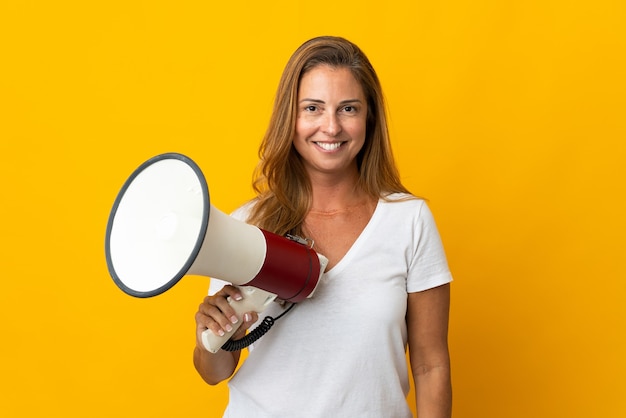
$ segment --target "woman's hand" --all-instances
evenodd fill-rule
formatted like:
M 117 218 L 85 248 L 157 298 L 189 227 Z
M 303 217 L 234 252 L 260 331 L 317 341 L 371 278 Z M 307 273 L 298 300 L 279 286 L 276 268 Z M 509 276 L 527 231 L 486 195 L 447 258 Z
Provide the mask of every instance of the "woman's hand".
M 236 301 L 242 300 L 242 295 L 237 287 L 230 285 L 226 285 L 219 291 L 213 295 L 205 297 L 202 303 L 201 303 L 195 316 L 196 324 L 196 345 L 206 351 L 202 343 L 202 333 L 208 329 L 216 335 L 221 336 L 230 331 L 238 324 L 243 321 L 238 329 L 231 338 L 235 340 L 242 338 L 250 326 L 259 318 L 256 312 L 250 312 L 244 313 L 243 318 L 239 318 L 233 308 L 228 302 L 229 297 Z
M 205 297 L 195 316 L 196 324 L 196 346 L 194 350 L 194 366 L 202 378 L 209 384 L 214 385 L 232 376 L 240 359 L 240 351 L 231 352 L 223 350 L 219 350 L 213 354 L 205 348 L 202 342 L 202 333 L 208 329 L 216 335 L 223 335 L 230 330 L 237 324 L 242 321 L 241 325 L 231 338 L 236 339 L 242 338 L 245 334 L 247 329 L 257 320 L 258 316 L 256 312 L 250 312 L 244 313 L 243 318 L 238 318 L 234 310 L 227 301 L 228 296 L 236 301 L 241 300 L 243 296 L 237 287 L 227 285 L 214 295 Z

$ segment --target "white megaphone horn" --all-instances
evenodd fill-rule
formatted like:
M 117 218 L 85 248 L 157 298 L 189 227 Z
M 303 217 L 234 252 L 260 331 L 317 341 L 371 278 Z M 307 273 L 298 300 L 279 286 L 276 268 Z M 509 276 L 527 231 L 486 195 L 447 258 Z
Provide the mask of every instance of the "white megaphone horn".
M 232 218 L 211 206 L 206 180 L 200 169 L 190 158 L 178 153 L 167 153 L 153 157 L 138 167 L 125 182 L 115 201 L 107 224 L 105 248 L 107 265 L 111 276 L 120 289 L 132 296 L 145 298 L 161 294 L 174 286 L 184 275 L 197 275 L 217 278 L 241 287 L 243 301 L 229 300 L 239 317 L 249 311 L 261 312 L 276 298 L 291 302 L 299 302 L 313 295 L 328 262 L 326 258 L 298 240 L 283 237 Z M 220 337 L 207 330 L 202 335 L 203 344 L 210 352 L 216 352 L 225 344 L 243 321 L 239 321 L 231 331 Z

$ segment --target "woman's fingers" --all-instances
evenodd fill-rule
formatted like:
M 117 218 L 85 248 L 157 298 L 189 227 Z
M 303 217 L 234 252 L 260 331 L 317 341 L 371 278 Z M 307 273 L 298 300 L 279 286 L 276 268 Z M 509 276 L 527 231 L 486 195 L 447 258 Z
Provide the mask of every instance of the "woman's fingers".
M 238 301 L 243 298 L 241 292 L 237 287 L 230 285 L 226 285 L 219 291 L 211 296 L 206 296 L 200 305 L 196 317 L 196 322 L 198 326 L 198 331 L 201 332 L 206 329 L 210 329 L 215 335 L 221 336 L 228 332 L 232 331 L 233 325 L 238 323 L 243 319 L 238 317 L 235 311 L 229 302 L 229 298 L 233 300 Z
M 258 314 L 253 311 L 244 313 L 243 318 L 242 317 L 243 322 L 240 328 L 235 332 L 231 338 L 234 340 L 237 340 L 242 338 L 245 336 L 246 332 L 258 319 Z

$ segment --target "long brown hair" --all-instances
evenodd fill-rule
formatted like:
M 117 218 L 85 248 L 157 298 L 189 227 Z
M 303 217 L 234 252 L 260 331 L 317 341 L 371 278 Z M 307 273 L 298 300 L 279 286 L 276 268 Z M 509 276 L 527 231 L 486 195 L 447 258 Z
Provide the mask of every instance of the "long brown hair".
M 359 171 L 358 187 L 375 199 L 382 198 L 393 192 L 409 193 L 401 183 L 391 150 L 383 93 L 377 74 L 366 56 L 359 47 L 344 38 L 325 36 L 311 39 L 300 46 L 289 59 L 280 80 L 269 125 L 259 149 L 260 161 L 253 176 L 253 187 L 257 194 L 256 202 L 251 211 L 248 221 L 266 230 L 282 235 L 287 233 L 301 234 L 301 226 L 311 205 L 311 184 L 300 157 L 293 145 L 297 114 L 297 100 L 300 81 L 304 74 L 319 65 L 326 65 L 336 68 L 344 67 L 349 69 L 362 87 L 367 101 L 368 109 L 365 144 L 356 158 Z

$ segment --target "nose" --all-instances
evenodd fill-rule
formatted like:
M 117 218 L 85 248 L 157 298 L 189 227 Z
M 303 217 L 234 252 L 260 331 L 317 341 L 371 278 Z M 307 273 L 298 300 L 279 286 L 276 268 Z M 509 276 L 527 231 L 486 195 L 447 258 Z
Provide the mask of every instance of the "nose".
M 338 135 L 342 131 L 342 127 L 339 119 L 336 113 L 331 112 L 326 115 L 323 121 L 322 132 L 326 135 L 330 137 L 334 137 Z

